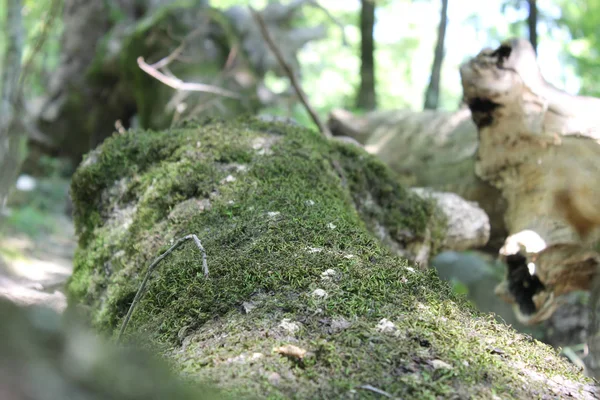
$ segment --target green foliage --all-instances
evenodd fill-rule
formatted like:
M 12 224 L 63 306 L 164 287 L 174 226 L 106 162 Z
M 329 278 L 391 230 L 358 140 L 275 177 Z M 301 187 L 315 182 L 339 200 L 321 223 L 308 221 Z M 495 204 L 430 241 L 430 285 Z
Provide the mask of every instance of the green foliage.
M 575 0 L 571 1 L 561 1 L 562 15 L 560 22 L 568 28 L 572 38 L 566 43 L 566 47 L 575 65 L 575 70 L 581 81 L 581 94 L 595 96 L 600 96 L 600 81 L 598 78 L 598 71 L 600 67 L 600 1 L 596 0 Z

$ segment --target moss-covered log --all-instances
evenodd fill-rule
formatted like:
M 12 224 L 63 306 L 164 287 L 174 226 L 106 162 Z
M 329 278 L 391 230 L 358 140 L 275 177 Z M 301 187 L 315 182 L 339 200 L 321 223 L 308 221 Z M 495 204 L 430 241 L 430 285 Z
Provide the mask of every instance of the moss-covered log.
M 430 270 L 417 268 L 382 245 L 377 234 L 405 249 L 416 243 L 430 242 L 433 248 L 443 235 L 444 225 L 433 204 L 402 188 L 382 162 L 355 146 L 329 141 L 303 128 L 244 119 L 234 123 L 204 122 L 162 132 L 130 132 L 113 136 L 87 158 L 74 176 L 72 188 L 79 242 L 74 273 L 69 286 L 71 301 L 88 305 L 94 325 L 112 333 L 117 330 L 151 261 L 168 248 L 173 240 L 190 233 L 198 235 L 208 255 L 209 278 L 203 276 L 201 256 L 192 242 L 169 255 L 152 279 L 129 324 L 129 335 L 144 335 L 186 375 L 215 382 L 234 394 L 276 398 L 362 398 L 374 395 L 373 387 L 403 398 L 489 398 L 492 393 L 503 398 L 562 396 L 568 392 L 575 398 L 593 398 L 593 387 L 552 349 L 495 322 L 493 317 L 477 313 Z

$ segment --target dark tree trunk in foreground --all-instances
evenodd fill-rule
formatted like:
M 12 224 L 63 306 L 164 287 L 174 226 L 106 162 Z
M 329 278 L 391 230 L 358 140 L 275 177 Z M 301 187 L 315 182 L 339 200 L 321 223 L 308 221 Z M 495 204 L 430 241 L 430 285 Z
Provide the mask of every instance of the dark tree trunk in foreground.
M 361 0 L 362 5 L 360 18 L 361 40 L 361 64 L 360 75 L 361 81 L 356 103 L 356 107 L 367 110 L 372 110 L 376 108 L 375 74 L 374 51 L 374 42 L 373 33 L 375 22 L 375 4 L 374 0 Z
M 0 101 L 0 210 L 4 205 L 10 188 L 18 171 L 20 162 L 19 143 L 20 139 L 13 127 L 15 118 L 15 101 L 17 97 L 19 78 L 21 70 L 21 60 L 23 49 L 23 29 L 21 13 L 22 5 L 20 0 L 6 0 L 4 4 L 6 15 L 5 20 L 6 48 L 1 67 L 2 69 Z
M 528 0 L 529 11 L 528 20 L 529 35 L 530 41 L 537 54 L 537 20 L 538 18 L 537 13 L 537 9 L 536 0 Z
M 436 45 L 434 59 L 430 81 L 430 82 L 425 95 L 425 100 L 424 109 L 437 109 L 438 105 L 442 65 L 444 54 L 444 43 L 447 24 L 447 18 L 448 0 L 442 0 L 442 6 L 440 22 L 438 30 L 438 39 Z

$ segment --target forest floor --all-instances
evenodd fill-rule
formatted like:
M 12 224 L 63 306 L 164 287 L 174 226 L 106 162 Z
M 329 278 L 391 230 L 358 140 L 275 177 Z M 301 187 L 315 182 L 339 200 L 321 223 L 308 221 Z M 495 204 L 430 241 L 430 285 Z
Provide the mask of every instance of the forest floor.
M 40 207 L 29 201 L 9 208 L 8 214 L 3 216 L 0 234 L 0 296 L 22 305 L 43 305 L 62 312 L 66 306 L 65 285 L 73 270 L 73 255 L 77 244 L 72 220 L 65 212 L 63 193 L 68 189 L 68 182 L 61 182 L 59 191 L 61 203 L 56 202 L 53 207 Z M 54 196 L 45 196 L 46 200 Z M 43 196 L 38 192 L 36 196 Z

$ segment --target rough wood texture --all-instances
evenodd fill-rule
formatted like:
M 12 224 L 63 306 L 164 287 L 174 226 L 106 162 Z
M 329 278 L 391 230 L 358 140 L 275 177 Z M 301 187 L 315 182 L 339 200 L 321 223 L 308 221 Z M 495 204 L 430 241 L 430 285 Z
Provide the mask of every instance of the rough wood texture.
M 575 290 L 588 290 L 599 260 L 597 253 L 590 248 L 600 236 L 597 227 L 600 220 L 600 198 L 597 194 L 596 183 L 600 174 L 600 147 L 597 142 L 600 123 L 600 99 L 569 95 L 546 82 L 541 74 L 531 45 L 527 40 L 516 39 L 505 42 L 496 50 L 485 49 L 476 57 L 460 67 L 465 100 L 470 108 L 479 131 L 479 145 L 475 167 L 476 175 L 500 190 L 508 205 L 504 219 L 510 235 L 501 251 L 510 265 L 507 280 L 497 288 L 497 293 L 507 300 L 515 303 L 515 310 L 521 322 L 533 324 L 548 318 L 557 306 L 557 296 Z M 518 254 L 525 256 L 519 259 L 513 258 Z

